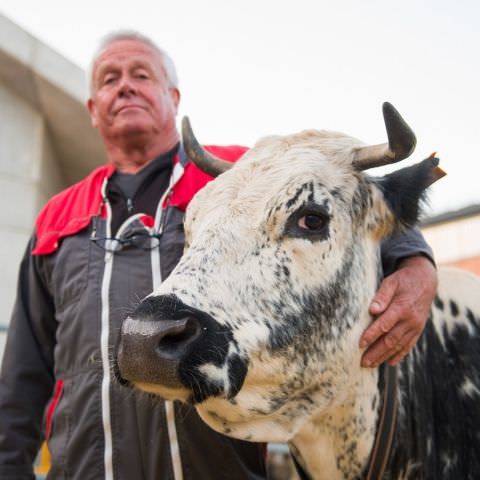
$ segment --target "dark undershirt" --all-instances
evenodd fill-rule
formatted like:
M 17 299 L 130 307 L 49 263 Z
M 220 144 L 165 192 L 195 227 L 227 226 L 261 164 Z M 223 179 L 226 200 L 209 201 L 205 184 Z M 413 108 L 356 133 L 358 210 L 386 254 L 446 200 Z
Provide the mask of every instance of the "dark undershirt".
M 136 173 L 132 174 L 117 172 L 113 174 L 108 184 L 107 194 L 112 210 L 111 235 L 113 236 L 124 221 L 130 216 L 139 213 L 144 213 L 154 217 L 155 215 L 158 203 L 162 195 L 168 187 L 168 185 L 173 165 L 173 161 L 178 150 L 178 143 L 173 149 L 168 152 L 157 157 Z

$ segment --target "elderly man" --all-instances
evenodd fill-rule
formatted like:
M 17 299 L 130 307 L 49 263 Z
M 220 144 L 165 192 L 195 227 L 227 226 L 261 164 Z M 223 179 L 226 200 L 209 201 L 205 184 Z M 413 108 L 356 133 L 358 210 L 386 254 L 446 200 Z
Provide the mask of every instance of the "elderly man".
M 87 104 L 93 126 L 99 130 L 110 162 L 49 201 L 40 214 L 20 269 L 18 294 L 6 346 L 0 386 L 0 479 L 32 479 L 32 463 L 42 440 L 47 439 L 52 459 L 49 478 L 96 479 L 265 479 L 264 455 L 259 445 L 229 439 L 212 431 L 201 421 L 193 409 L 135 394 L 117 382 L 112 373 L 112 353 L 124 317 L 138 300 L 152 291 L 171 271 L 183 253 L 183 213 L 190 199 L 210 178 L 190 163 L 180 145 L 175 120 L 180 97 L 175 70 L 169 57 L 144 36 L 130 32 L 119 32 L 106 37 L 93 61 L 91 72 L 91 97 Z M 421 332 L 435 288 L 436 278 L 429 250 L 417 232 L 408 232 L 403 239 L 394 239 L 385 247 L 384 264 L 397 270 L 385 279 L 372 305 L 371 314 L 379 317 L 362 338 L 362 346 L 370 345 L 364 356 L 365 367 L 386 360 L 395 363 L 405 354 Z M 206 147 L 218 156 L 234 161 L 244 153 L 245 147 Z

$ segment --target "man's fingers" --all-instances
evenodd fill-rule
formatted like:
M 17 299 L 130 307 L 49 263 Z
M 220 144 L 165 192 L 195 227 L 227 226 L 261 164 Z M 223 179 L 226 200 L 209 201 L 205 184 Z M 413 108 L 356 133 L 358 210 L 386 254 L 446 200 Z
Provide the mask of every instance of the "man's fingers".
M 394 355 L 386 361 L 390 366 L 394 366 L 398 364 L 408 353 L 408 351 L 403 351 L 403 350 Z
M 385 333 L 392 329 L 399 315 L 391 311 L 391 307 L 385 314 L 381 315 L 391 303 L 397 289 L 398 285 L 395 275 L 393 275 L 384 279 L 381 284 L 370 305 L 369 313 L 374 316 L 380 315 L 365 331 L 362 335 L 360 341 L 360 347 L 364 348 L 372 344 L 380 338 Z
M 395 325 L 398 320 L 398 314 L 390 308 L 390 310 L 376 319 L 372 323 L 362 335 L 360 341 L 360 347 L 364 348 L 372 344 L 376 341 L 386 333 L 391 331 Z
M 409 339 L 403 348 L 394 355 L 391 357 L 387 359 L 388 364 L 392 366 L 394 366 L 397 364 L 412 350 L 416 343 L 419 337 L 419 334 L 415 334 Z
M 428 308 L 435 294 L 436 278 L 436 272 L 430 261 L 422 257 L 409 257 L 401 262 L 398 270 L 383 280 L 377 293 L 373 299 L 369 309 L 370 314 L 377 317 L 362 335 L 359 343 L 361 348 L 368 347 L 362 357 L 362 366 L 368 366 L 375 367 L 386 360 L 393 364 L 398 363 L 414 345 L 425 325 L 428 314 Z
M 384 361 L 393 356 L 397 354 L 397 350 L 388 348 L 385 344 L 382 338 L 369 347 L 368 353 L 364 353 L 361 363 L 362 367 L 367 367 L 374 368 L 381 364 Z
M 390 304 L 398 287 L 398 283 L 395 275 L 391 275 L 393 276 L 386 277 L 381 283 L 379 288 L 371 302 L 369 310 L 370 314 L 375 316 L 381 314 Z
M 376 367 L 385 361 L 399 357 L 402 358 L 411 348 L 418 337 L 418 333 L 414 330 L 408 329 L 408 325 L 406 322 L 402 322 L 387 334 L 385 334 L 379 339 L 372 344 L 364 354 L 362 358 L 362 366 L 367 367 Z

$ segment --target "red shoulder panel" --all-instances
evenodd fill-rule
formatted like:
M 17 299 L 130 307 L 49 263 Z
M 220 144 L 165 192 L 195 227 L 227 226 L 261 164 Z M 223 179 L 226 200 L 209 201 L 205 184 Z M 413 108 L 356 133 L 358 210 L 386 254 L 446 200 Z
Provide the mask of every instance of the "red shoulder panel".
M 202 171 L 195 165 L 191 162 L 188 162 L 183 175 L 174 187 L 168 203 L 184 211 L 195 194 L 209 182 L 214 178 Z M 235 145 L 222 147 L 218 146 L 207 146 L 203 147 L 214 155 L 225 160 L 233 162 L 237 161 L 249 148 L 240 146 Z
M 32 254 L 41 255 L 53 253 L 58 247 L 58 241 L 63 238 L 76 233 L 87 227 L 92 216 L 98 215 L 101 204 L 101 187 L 105 179 L 113 174 L 114 168 L 112 163 L 98 168 L 84 179 L 51 198 L 41 211 L 36 220 L 36 244 Z

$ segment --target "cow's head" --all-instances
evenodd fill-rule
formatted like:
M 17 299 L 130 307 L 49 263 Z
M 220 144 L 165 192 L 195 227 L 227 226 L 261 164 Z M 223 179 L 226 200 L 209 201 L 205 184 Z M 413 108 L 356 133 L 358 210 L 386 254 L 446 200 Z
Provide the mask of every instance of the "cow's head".
M 415 137 L 392 106 L 387 103 L 383 108 L 390 143 L 366 148 L 358 140 L 339 133 L 312 130 L 285 137 L 271 137 L 261 140 L 238 163 L 200 191 L 189 206 L 185 221 L 186 251 L 177 267 L 160 288 L 145 299 L 123 324 L 119 360 L 120 374 L 140 389 L 171 399 L 193 402 L 204 420 L 214 428 L 230 435 L 253 440 L 288 440 L 308 414 L 344 402 L 351 382 L 362 382 L 358 339 L 369 322 L 368 307 L 379 281 L 379 242 L 397 228 L 416 222 L 419 201 L 426 187 L 439 177 L 438 160 L 433 158 L 381 178 L 372 178 L 362 173 L 363 169 L 397 161 L 409 155 L 415 144 Z M 226 169 L 217 159 L 205 158 L 194 140 L 192 147 L 187 125 L 186 141 L 190 156 L 208 162 L 203 168 L 211 172 Z

